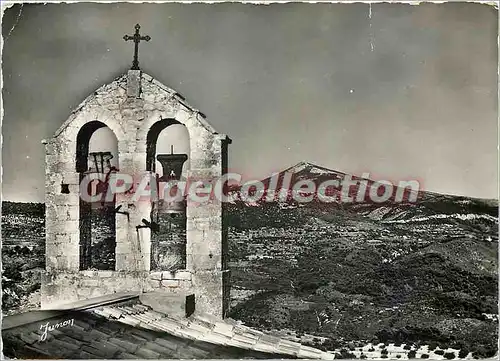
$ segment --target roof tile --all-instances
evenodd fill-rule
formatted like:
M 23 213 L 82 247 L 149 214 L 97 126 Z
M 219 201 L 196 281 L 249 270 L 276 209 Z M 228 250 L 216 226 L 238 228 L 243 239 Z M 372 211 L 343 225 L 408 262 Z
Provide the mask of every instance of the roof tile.
M 149 325 L 156 327 L 163 331 L 171 332 L 179 334 L 177 333 L 181 332 L 181 329 L 182 325 L 180 325 L 167 319 L 163 319 L 163 320 L 151 322 Z
M 143 346 L 136 351 L 135 354 L 141 357 L 148 358 L 148 359 L 153 358 L 157 359 L 161 357 L 160 353 L 153 351 L 148 348 L 146 348 Z
M 107 318 L 111 316 L 112 314 L 112 313 L 108 308 L 102 307 L 101 308 L 97 308 L 92 311 L 96 314 Z
M 141 357 L 135 355 L 130 353 L 124 352 L 120 352 L 122 353 L 118 353 L 115 357 L 118 359 L 141 359 Z
M 81 341 L 65 335 L 62 335 L 56 338 L 59 339 L 57 340 L 79 347 L 87 343 Z
M 180 331 L 183 337 L 186 337 L 194 340 L 202 338 L 204 335 L 204 333 L 200 332 L 199 331 L 187 328 L 185 328 Z
M 258 338 L 260 338 L 263 334 L 264 336 L 264 333 L 260 331 L 250 328 L 245 331 L 246 334 L 250 334 Z
M 30 346 L 24 346 L 25 348 L 31 352 L 39 355 L 44 356 L 51 358 L 54 356 L 52 354 L 45 350 Z
M 51 333 L 47 333 L 55 337 L 65 334 L 60 330 L 55 329 L 51 331 L 49 332 Z
M 102 358 L 97 355 L 90 353 L 86 351 L 81 350 L 78 354 L 78 358 L 81 359 L 99 359 Z
M 137 304 L 133 304 L 132 307 L 137 310 L 143 312 L 149 311 L 151 309 L 147 306 L 143 305 L 139 303 L 135 303 Z
M 126 349 L 122 347 L 112 343 L 105 340 L 97 340 L 93 342 L 89 345 L 95 348 L 101 348 L 105 350 L 110 353 L 122 352 L 126 351 Z
M 133 343 L 120 339 L 114 337 L 107 340 L 111 343 L 117 346 L 119 346 L 126 350 L 130 353 L 134 353 L 137 350 L 138 346 L 133 344 Z
M 88 333 L 84 332 L 80 332 L 71 328 L 67 328 L 65 329 L 64 330 L 64 335 L 73 339 L 90 343 L 90 342 L 96 338 L 95 335 L 91 335 Z M 52 330 L 51 334 L 52 332 L 56 338 L 63 334 L 62 331 L 60 335 L 55 334 Z
M 151 333 L 145 331 L 138 328 L 135 328 L 130 330 L 130 335 L 141 339 L 147 341 L 151 341 L 156 339 L 156 336 L 151 334 Z
M 322 357 L 323 352 L 320 350 L 312 348 L 307 346 L 301 345 L 299 352 L 297 356 L 301 358 L 308 358 L 317 359 Z
M 225 335 L 215 333 L 211 333 L 204 337 L 203 340 L 204 341 L 217 344 L 226 345 L 230 345 L 231 343 L 231 338 L 229 337 L 223 336 Z
M 158 344 L 163 347 L 172 350 L 176 350 L 179 346 L 179 342 L 178 342 L 175 340 L 171 340 L 167 338 L 158 338 L 154 340 L 154 343 Z
M 247 343 L 251 345 L 255 344 L 257 341 L 257 339 L 252 336 L 245 335 L 235 334 L 232 339 L 232 340 L 240 342 Z
M 157 318 L 161 318 L 165 317 L 165 314 L 152 310 L 148 310 L 147 313 L 152 316 L 159 317 Z
M 278 350 L 285 353 L 295 355 L 295 356 L 299 353 L 300 349 L 300 344 L 291 345 L 289 344 L 284 344 L 280 342 L 279 347 L 278 345 Z
M 273 345 L 272 344 L 260 343 L 256 343 L 253 347 L 254 350 L 264 352 L 272 353 L 276 353 L 278 352 L 277 348 Z
M 113 336 L 119 332 L 120 332 L 120 327 L 118 323 L 116 321 L 112 320 L 104 323 L 98 324 L 100 325 L 96 326 L 100 332 L 110 335 L 108 336 Z
M 90 354 L 97 356 L 101 358 L 112 358 L 115 354 L 118 351 L 111 349 L 106 349 L 97 345 L 98 346 L 85 345 L 83 346 L 82 346 L 81 350 Z
M 298 346 L 300 346 L 300 344 L 296 342 L 291 341 L 284 339 L 280 339 L 279 343 L 280 347 L 281 345 L 293 347 Z
M 221 334 L 226 335 L 231 337 L 233 334 L 233 330 L 234 326 L 232 325 L 225 324 L 221 322 L 218 322 L 213 329 L 213 331 Z
M 136 318 L 142 321 L 147 323 L 161 319 L 163 317 L 157 317 L 159 316 L 152 315 L 146 312 L 147 313 L 142 313 L 134 315 Z
M 133 314 L 142 313 L 145 311 L 141 311 L 136 309 L 131 306 L 124 306 L 123 305 L 122 310 L 128 314 Z
M 254 343 L 252 343 L 236 340 L 232 339 L 230 345 L 232 346 L 241 348 L 246 349 L 251 349 L 254 347 Z
M 175 349 L 165 347 L 153 341 L 149 341 L 142 346 L 142 348 L 150 350 L 155 352 L 161 355 L 162 356 L 170 356 L 174 354 L 175 353 Z
M 81 320 L 76 319 L 75 321 L 74 319 L 73 325 L 70 327 L 76 327 L 81 329 L 82 330 L 88 330 L 92 329 L 92 326 L 85 322 Z
M 140 320 L 133 316 L 135 315 L 125 314 L 120 318 L 120 322 L 127 324 L 133 327 L 139 326 L 141 324 L 141 320 Z
M 206 357 L 210 355 L 210 352 L 206 350 L 203 350 L 193 345 L 191 345 L 182 348 L 178 350 L 176 354 L 181 358 L 208 358 Z
M 212 329 L 204 325 L 194 322 L 190 322 L 188 328 L 194 330 L 207 334 L 207 332 L 208 334 L 211 330 Z
M 65 340 L 63 340 L 55 338 L 54 340 L 48 342 L 52 342 L 55 345 L 64 349 L 73 350 L 78 350 L 80 346 L 74 343 L 68 342 Z
M 190 322 L 200 325 L 209 329 L 213 329 L 216 325 L 215 323 L 211 322 L 207 322 L 206 320 L 191 316 L 192 317 L 189 317 Z
M 38 343 L 31 345 L 34 347 L 42 350 L 47 351 L 51 354 L 53 358 L 66 358 L 71 355 L 74 351 L 60 346 L 62 345 L 56 341 L 58 340 L 52 339 L 54 340 L 43 342 Z
M 106 339 L 110 337 L 109 334 L 104 333 L 96 329 L 91 329 L 88 334 L 89 334 L 89 336 L 95 339 L 96 338 L 102 339 Z
M 19 335 L 20 339 L 27 344 L 33 344 L 38 341 L 40 341 L 40 336 L 34 333 L 35 332 L 29 332 L 31 333 L 27 333 Z

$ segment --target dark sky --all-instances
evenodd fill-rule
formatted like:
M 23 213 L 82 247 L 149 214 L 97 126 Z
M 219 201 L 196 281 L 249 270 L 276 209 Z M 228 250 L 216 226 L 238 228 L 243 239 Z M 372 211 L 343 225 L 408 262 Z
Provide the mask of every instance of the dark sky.
M 19 4 L 5 11 L 3 22 L 4 47 L 3 52 L 3 195 L 6 200 L 44 201 L 44 148 L 40 141 L 51 136 L 85 97 L 129 68 L 132 58 L 132 44 L 123 40 L 123 34 L 131 34 L 136 23 L 141 23 L 143 32 L 153 38 L 140 49 L 141 69 L 182 94 L 193 107 L 200 109 L 215 128 L 234 139 L 230 149 L 230 167 L 250 177 L 260 178 L 304 160 L 349 173 L 371 172 L 373 178 L 390 180 L 419 179 L 426 190 L 497 199 L 497 10 L 489 5 L 456 3 L 413 5 L 380 3 L 370 4 L 299 4 L 249 5 L 233 3 L 217 4 L 113 4 L 80 3 L 72 4 L 24 5 L 21 14 Z

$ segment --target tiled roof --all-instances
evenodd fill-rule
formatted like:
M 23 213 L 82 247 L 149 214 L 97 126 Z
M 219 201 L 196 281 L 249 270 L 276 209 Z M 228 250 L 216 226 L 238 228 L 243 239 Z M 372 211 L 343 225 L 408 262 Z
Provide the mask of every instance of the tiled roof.
M 137 297 L 125 300 L 121 299 L 116 303 L 102 302 L 94 307 L 80 307 L 76 310 L 48 311 L 39 311 L 19 317 L 23 322 L 4 319 L 2 334 L 4 356 L 11 358 L 88 359 L 137 359 L 168 358 L 172 359 L 261 358 L 286 358 L 333 359 L 334 355 L 309 347 L 268 335 L 245 326 L 238 322 L 230 319 L 221 320 L 210 315 L 195 313 L 188 318 L 170 316 L 156 311 L 142 304 Z M 49 329 L 44 340 L 44 331 L 47 326 Z
M 3 347 L 3 354 L 8 358 L 33 359 L 155 359 L 161 358 L 180 359 L 191 359 L 200 358 L 207 359 L 230 358 L 273 358 L 271 354 L 178 337 L 167 333 L 133 327 L 121 322 L 114 321 L 83 311 L 67 312 L 62 316 L 28 324 L 2 331 Z M 49 331 L 45 340 L 41 340 L 43 333 L 41 327 L 48 322 L 51 326 L 70 319 L 74 320 L 72 324 Z M 274 354 L 274 358 L 282 356 Z
M 334 359 L 334 355 L 323 351 L 294 342 L 275 337 L 245 326 L 238 322 L 230 319 L 221 320 L 213 316 L 196 312 L 188 318 L 174 317 L 155 311 L 137 301 L 126 305 L 113 304 L 96 308 L 91 311 L 99 315 L 128 325 L 153 331 L 167 333 L 185 339 L 207 342 L 212 344 L 236 347 L 242 349 L 301 358 L 316 359 Z

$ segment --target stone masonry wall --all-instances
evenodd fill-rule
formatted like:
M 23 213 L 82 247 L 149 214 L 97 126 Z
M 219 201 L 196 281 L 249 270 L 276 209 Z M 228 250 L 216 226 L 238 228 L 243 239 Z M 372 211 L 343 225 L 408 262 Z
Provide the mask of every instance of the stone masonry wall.
M 46 271 L 42 278 L 42 308 L 50 308 L 69 302 L 116 292 L 161 290 L 167 292 L 195 292 L 197 309 L 222 317 L 227 309 L 228 299 L 228 282 L 222 282 L 228 275 L 223 266 L 225 234 L 222 228 L 222 204 L 215 200 L 205 205 L 187 205 L 187 263 L 186 270 L 172 274 L 168 272 L 150 272 L 150 230 L 146 228 L 137 230 L 136 226 L 142 224 L 142 219 L 150 219 L 151 203 L 147 201 L 133 202 L 131 193 L 117 195 L 116 206 L 122 206 L 120 211 L 129 212 L 129 216 L 116 213 L 116 271 L 79 271 L 79 175 L 76 171 L 76 143 L 77 135 L 82 126 L 91 121 L 100 121 L 114 132 L 118 141 L 119 171 L 132 175 L 146 174 L 146 137 L 151 126 L 161 119 L 174 119 L 186 126 L 190 137 L 190 153 L 188 177 L 212 178 L 220 176 L 225 170 L 225 150 L 230 141 L 225 135 L 217 134 L 200 113 L 192 109 L 173 91 L 141 71 L 130 70 L 127 74 L 100 88 L 80 105 L 50 140 L 46 142 Z M 68 184 L 70 193 L 61 193 L 61 184 Z

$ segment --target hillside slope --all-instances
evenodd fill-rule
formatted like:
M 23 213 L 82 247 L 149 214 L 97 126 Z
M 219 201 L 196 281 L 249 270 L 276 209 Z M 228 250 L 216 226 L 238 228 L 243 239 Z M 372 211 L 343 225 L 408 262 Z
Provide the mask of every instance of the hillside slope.
M 345 346 L 352 342 L 386 342 L 439 343 L 473 351 L 476 357 L 493 356 L 496 350 L 497 331 L 498 209 L 494 201 L 427 193 L 420 193 L 417 203 L 323 203 L 317 200 L 300 205 L 292 200 L 271 202 L 260 201 L 249 204 L 238 200 L 228 205 L 231 243 L 232 279 L 235 288 L 231 316 L 262 329 L 288 329 L 336 340 L 326 344 L 329 348 Z M 346 174 L 307 163 L 301 163 L 293 167 L 297 172 L 292 179 L 311 179 L 316 182 L 331 178 L 342 179 Z

